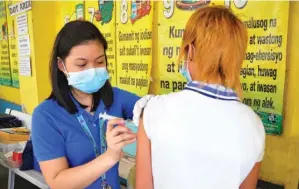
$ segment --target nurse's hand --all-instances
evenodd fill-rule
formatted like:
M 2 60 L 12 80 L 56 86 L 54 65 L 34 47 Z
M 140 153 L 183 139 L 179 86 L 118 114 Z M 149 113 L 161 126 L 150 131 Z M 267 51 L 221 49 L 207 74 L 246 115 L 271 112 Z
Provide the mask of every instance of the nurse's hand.
M 116 120 L 112 120 L 108 121 L 107 126 L 106 136 L 107 146 L 107 151 L 106 153 L 114 159 L 112 160 L 119 161 L 122 157 L 123 155 L 122 148 L 129 144 L 134 142 L 136 139 L 136 134 L 132 133 L 130 129 L 124 126 L 125 124 L 124 120 L 120 119 L 114 119 Z
M 137 127 L 139 124 L 139 120 L 143 111 L 143 110 L 147 104 L 149 100 L 153 97 L 155 96 L 153 95 L 149 94 L 151 95 L 147 95 L 138 100 L 135 104 L 133 111 L 133 122 Z

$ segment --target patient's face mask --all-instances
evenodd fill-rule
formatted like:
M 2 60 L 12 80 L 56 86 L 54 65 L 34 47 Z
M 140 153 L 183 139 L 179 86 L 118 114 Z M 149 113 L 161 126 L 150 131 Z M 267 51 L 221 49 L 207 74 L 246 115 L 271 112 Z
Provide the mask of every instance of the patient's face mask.
M 191 82 L 192 80 L 188 67 L 188 65 L 189 61 L 184 61 L 184 64 L 180 70 L 180 72 L 187 81 L 187 82 Z
M 190 59 L 190 54 L 188 51 L 188 55 L 187 60 L 185 60 L 181 69 L 180 68 L 180 72 L 187 81 L 187 82 L 191 82 L 192 80 L 192 79 L 188 66 L 191 61 L 190 62 L 191 57 Z M 191 47 L 193 50 L 193 58 L 195 55 L 195 49 L 193 45 L 191 45 Z M 189 50 L 190 52 L 190 47 Z
M 67 72 L 64 63 L 62 63 L 66 76 L 67 76 L 68 84 L 76 89 L 77 89 L 85 93 L 91 94 L 96 92 L 103 87 L 106 82 L 109 78 L 109 75 L 106 68 L 107 67 L 93 68 L 77 72 Z

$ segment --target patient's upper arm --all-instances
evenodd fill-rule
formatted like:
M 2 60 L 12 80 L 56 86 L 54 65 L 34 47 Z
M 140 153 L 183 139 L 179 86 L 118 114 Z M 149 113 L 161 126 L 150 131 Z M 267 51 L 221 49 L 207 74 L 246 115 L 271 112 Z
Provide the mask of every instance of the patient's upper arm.
M 144 128 L 143 123 L 143 119 L 140 119 L 139 127 L 137 137 L 137 145 L 136 166 L 136 189 L 153 189 L 152 169 L 151 164 L 151 143 L 146 134 Z

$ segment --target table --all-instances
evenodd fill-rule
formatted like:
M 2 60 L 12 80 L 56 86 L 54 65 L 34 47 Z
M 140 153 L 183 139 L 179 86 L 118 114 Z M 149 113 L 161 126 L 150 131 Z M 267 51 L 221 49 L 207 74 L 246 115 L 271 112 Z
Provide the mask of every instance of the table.
M 13 168 L 6 164 L 1 160 L 0 159 L 0 164 L 8 169 L 9 172 L 8 177 L 8 189 L 14 189 L 15 180 L 15 176 L 16 174 L 28 181 L 40 188 L 43 189 L 49 189 L 49 188 L 46 183 L 43 176 L 40 172 L 34 170 L 22 171 L 21 171 L 17 168 Z
M 15 179 L 15 175 L 18 175 L 28 181 L 40 188 L 43 189 L 49 189 L 48 185 L 47 185 L 43 176 L 40 172 L 33 170 L 24 171 L 20 171 L 19 168 L 13 168 L 8 165 L 5 163 L 0 158 L 0 165 L 1 165 L 7 168 L 9 172 L 8 177 L 8 189 L 14 189 Z M 120 162 L 119 169 L 119 173 L 120 177 L 126 180 L 131 169 L 135 164 L 135 162 L 126 157 L 124 157 Z

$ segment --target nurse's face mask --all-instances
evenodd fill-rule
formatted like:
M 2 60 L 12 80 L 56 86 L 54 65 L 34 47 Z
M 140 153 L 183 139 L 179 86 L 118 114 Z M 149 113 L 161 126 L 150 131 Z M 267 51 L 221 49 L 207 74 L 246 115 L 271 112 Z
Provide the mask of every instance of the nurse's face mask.
M 72 87 L 85 93 L 91 94 L 96 92 L 104 86 L 106 82 L 109 78 L 108 72 L 106 68 L 106 63 L 105 52 L 103 48 L 99 43 L 95 42 L 90 42 L 85 44 L 84 44 L 73 47 L 71 51 L 69 56 L 66 58 L 68 62 L 67 61 L 69 71 L 67 70 L 66 61 L 63 61 L 59 58 L 61 66 L 61 71 L 63 71 L 68 81 L 68 85 L 72 86 Z
M 187 60 L 184 60 L 184 62 L 182 68 L 181 67 L 180 72 L 187 81 L 187 82 L 191 82 L 192 80 L 192 79 L 189 69 L 189 63 L 191 63 L 193 58 L 195 55 L 195 49 L 192 43 L 191 45 L 187 46 L 189 47 L 188 50 Z M 193 51 L 193 55 L 191 55 L 191 48 Z
M 85 93 L 91 94 L 96 92 L 103 87 L 106 82 L 109 78 L 109 75 L 107 71 L 106 67 L 97 68 L 93 68 L 77 72 L 67 72 L 64 63 L 62 63 L 65 71 L 65 75 L 67 76 L 68 84 L 76 89 L 77 89 Z

